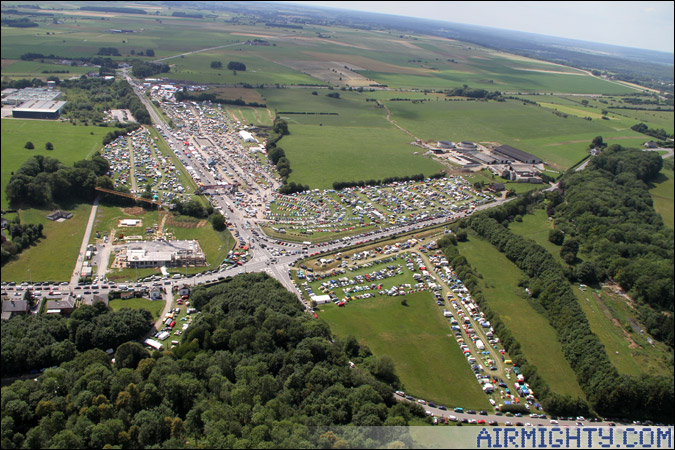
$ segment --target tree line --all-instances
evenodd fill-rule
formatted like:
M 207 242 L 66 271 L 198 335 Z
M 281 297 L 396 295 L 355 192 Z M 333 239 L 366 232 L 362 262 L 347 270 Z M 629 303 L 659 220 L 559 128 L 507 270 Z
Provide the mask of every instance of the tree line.
M 501 92 L 497 91 L 489 91 L 482 89 L 471 88 L 464 84 L 463 87 L 454 88 L 446 91 L 446 96 L 451 97 L 455 96 L 473 98 L 493 100 L 504 101 Z
M 486 239 L 520 268 L 528 277 L 527 283 L 533 299 L 545 310 L 547 318 L 557 332 L 565 357 L 576 374 L 579 384 L 584 391 L 592 409 L 604 417 L 640 418 L 673 423 L 673 390 L 672 379 L 647 374 L 639 377 L 620 374 L 610 361 L 604 346 L 590 328 L 588 321 L 572 291 L 568 278 L 572 273 L 560 266 L 548 251 L 533 241 L 511 232 L 505 225 L 517 215 L 526 213 L 528 206 L 536 201 L 538 195 L 530 193 L 517 200 L 475 215 L 462 223 L 469 226 L 480 236 Z M 564 203 L 570 205 L 576 203 L 567 191 Z M 571 176 L 582 175 L 587 169 Z M 578 224 L 581 216 L 576 216 Z M 598 191 L 591 190 L 595 196 Z
M 136 60 L 132 62 L 132 73 L 134 77 L 141 78 L 145 78 L 153 76 L 162 73 L 168 73 L 170 69 L 169 65 L 165 63 L 157 63 Z
M 227 99 L 217 98 L 217 95 L 212 93 L 201 93 L 198 95 L 192 94 L 182 91 L 175 92 L 175 99 L 180 102 L 185 101 L 205 102 L 207 101 L 216 104 L 226 104 L 239 106 L 262 107 L 266 107 L 266 103 L 251 102 L 247 102 L 242 99 Z
M 649 127 L 643 123 L 639 123 L 631 127 L 632 130 L 653 137 L 662 141 L 665 141 L 673 138 L 673 135 L 669 134 L 663 129 L 653 129 Z
M 337 181 L 332 184 L 334 190 L 339 190 L 356 187 L 374 186 L 387 185 L 396 182 L 404 182 L 413 181 L 420 182 L 426 179 L 438 179 L 445 178 L 445 173 L 439 172 L 440 173 L 433 174 L 428 177 L 421 173 L 413 175 L 400 177 L 396 176 L 392 177 L 387 177 L 383 179 L 375 179 L 355 181 Z
M 410 446 L 410 437 L 383 429 L 372 430 L 346 427 L 347 436 L 340 436 L 338 432 L 314 431 L 313 427 L 358 425 L 363 426 L 405 426 L 415 417 L 424 417 L 424 409 L 418 404 L 395 402 L 392 391 L 400 387 L 390 358 L 377 358 L 353 337 L 335 338 L 325 324 L 308 316 L 293 295 L 264 273 L 240 275 L 211 290 L 197 289 L 192 295 L 194 304 L 202 310 L 175 349 L 149 353 L 138 343 L 128 342 L 117 346 L 114 365 L 101 349 L 76 352 L 72 359 L 46 371 L 35 381 L 16 381 L 2 391 L 2 448 L 100 448 L 107 445 L 125 448 L 153 447 L 172 448 L 202 447 L 213 448 L 333 448 L 360 448 L 373 446 L 375 437 L 383 438 L 382 445 Z M 66 336 L 67 326 L 59 330 Z
M 282 185 L 279 189 L 280 193 L 288 195 L 305 191 L 310 189 L 308 185 L 303 185 L 294 182 L 288 183 L 288 178 L 292 170 L 290 166 L 290 162 L 286 156 L 285 152 L 282 148 L 277 146 L 282 137 L 290 134 L 288 127 L 288 123 L 277 115 L 274 120 L 271 132 L 268 137 L 266 146 L 267 156 L 271 164 L 275 166 L 282 180 Z
M 456 243 L 467 240 L 467 232 L 463 229 L 456 229 L 454 233 L 443 237 L 438 243 L 452 268 L 470 292 L 472 297 L 490 322 L 505 349 L 514 363 L 519 367 L 521 372 L 535 392 L 545 411 L 549 414 L 567 416 L 589 415 L 589 405 L 580 397 L 575 398 L 568 395 L 562 395 L 552 391 L 547 382 L 539 375 L 537 367 L 529 362 L 522 351 L 521 346 L 510 330 L 501 319 L 499 313 L 493 311 L 485 298 L 480 285 L 479 276 L 471 266 L 465 257 L 460 254 Z

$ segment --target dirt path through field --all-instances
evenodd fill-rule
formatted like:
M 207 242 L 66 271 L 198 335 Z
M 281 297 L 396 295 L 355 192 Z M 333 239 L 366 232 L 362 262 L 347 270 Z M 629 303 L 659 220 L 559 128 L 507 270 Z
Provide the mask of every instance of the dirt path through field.
M 390 110 L 385 106 L 387 105 L 382 104 L 386 112 L 387 113 L 385 118 L 388 121 L 396 127 L 410 136 L 415 140 L 420 140 L 416 136 L 396 123 L 393 119 L 390 118 L 391 114 Z

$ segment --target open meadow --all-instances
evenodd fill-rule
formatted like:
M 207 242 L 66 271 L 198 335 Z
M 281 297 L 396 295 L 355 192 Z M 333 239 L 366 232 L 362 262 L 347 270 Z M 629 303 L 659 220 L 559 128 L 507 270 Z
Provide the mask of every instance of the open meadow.
M 487 410 L 490 406 L 459 347 L 450 333 L 449 323 L 443 317 L 430 294 L 422 292 L 400 297 L 380 297 L 350 302 L 344 309 L 332 304 L 322 306 L 318 317 L 328 323 L 337 337 L 355 336 L 360 343 L 368 346 L 375 355 L 392 357 L 397 372 L 407 394 L 440 404 Z M 408 307 L 401 304 L 401 298 L 407 299 Z
M 67 166 L 71 166 L 74 162 L 91 157 L 94 153 L 102 147 L 102 139 L 110 130 L 109 128 L 90 126 L 73 126 L 72 124 L 59 121 L 35 120 L 1 119 L 1 143 L 2 147 L 1 162 L 1 197 L 2 210 L 8 207 L 5 190 L 12 173 L 33 155 L 42 155 L 57 159 Z M 24 148 L 27 141 L 33 142 L 35 149 L 29 150 Z M 54 146 L 53 150 L 45 150 L 45 142 L 51 142 Z
M 482 275 L 482 289 L 486 300 L 492 310 L 500 315 L 501 319 L 521 346 L 524 355 L 530 363 L 536 366 L 539 374 L 548 384 L 554 392 L 571 396 L 585 398 L 572 369 L 564 356 L 555 330 L 549 323 L 547 318 L 535 309 L 520 293 L 525 291 L 517 284 L 524 275 L 518 268 L 488 242 L 470 234 L 468 241 L 459 244 L 460 253 L 465 257 L 478 274 Z
M 673 160 L 671 156 L 669 162 L 664 162 L 664 168 L 661 171 L 657 180 L 654 184 L 653 188 L 650 189 L 650 193 L 653 199 L 654 207 L 663 219 L 665 224 L 671 228 L 675 226 L 674 208 L 675 202 L 674 194 L 675 188 L 673 170 Z M 670 168 L 665 167 L 668 163 Z
M 133 298 L 129 299 L 117 299 L 109 301 L 109 307 L 113 309 L 113 311 L 117 311 L 123 308 L 136 309 L 144 309 L 148 311 L 152 314 L 153 319 L 158 319 L 165 305 L 165 301 L 161 301 L 157 300 L 153 301 L 146 298 Z
M 1 273 L 2 281 L 60 281 L 70 280 L 78 255 L 91 209 L 92 205 L 80 204 L 68 210 L 74 214 L 72 218 L 62 222 L 55 222 L 49 220 L 45 217 L 53 211 L 49 209 L 35 209 L 19 210 L 19 216 L 22 224 L 43 224 L 43 231 L 44 237 L 37 244 L 26 249 L 17 255 L 16 259 L 3 265 Z

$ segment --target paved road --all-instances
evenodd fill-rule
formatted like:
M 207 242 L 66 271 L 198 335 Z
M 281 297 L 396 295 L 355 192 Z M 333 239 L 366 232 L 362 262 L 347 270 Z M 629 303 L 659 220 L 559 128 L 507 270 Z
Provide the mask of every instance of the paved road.
M 75 269 L 72 276 L 71 275 L 70 285 L 73 286 L 77 285 L 79 278 L 83 265 L 85 257 L 86 250 L 88 245 L 96 214 L 99 202 L 99 196 L 97 196 L 93 203 L 92 209 L 90 215 L 82 242 L 80 251 L 76 262 Z

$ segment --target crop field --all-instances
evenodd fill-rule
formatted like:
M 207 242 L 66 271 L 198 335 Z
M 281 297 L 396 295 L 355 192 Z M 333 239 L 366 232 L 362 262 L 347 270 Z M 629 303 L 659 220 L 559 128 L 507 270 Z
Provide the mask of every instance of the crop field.
M 390 356 L 395 364 L 396 372 L 403 384 L 406 392 L 414 396 L 449 406 L 462 406 L 466 408 L 490 409 L 487 398 L 480 388 L 457 344 L 451 336 L 448 324 L 441 314 L 431 295 L 427 293 L 416 293 L 404 296 L 409 306 L 400 305 L 402 297 L 380 297 L 352 302 L 346 308 L 339 308 L 333 304 L 322 306 L 319 317 L 328 323 L 337 337 L 355 336 L 361 344 L 367 345 L 376 356 Z
M 53 211 L 36 209 L 20 210 L 19 214 L 22 224 L 35 224 L 40 223 L 44 225 L 43 233 L 45 237 L 36 245 L 26 249 L 18 255 L 17 259 L 3 265 L 1 273 L 2 281 L 32 280 L 33 281 L 60 281 L 69 280 L 78 255 L 91 209 L 91 205 L 81 204 L 72 209 L 67 210 L 75 214 L 72 218 L 62 222 L 49 221 L 45 216 Z
M 471 234 L 469 241 L 460 243 L 459 248 L 460 252 L 469 262 L 477 272 L 483 275 L 482 288 L 486 299 L 491 309 L 497 313 L 519 343 L 527 360 L 536 366 L 540 375 L 548 384 L 552 390 L 558 393 L 584 398 L 584 395 L 576 380 L 576 376 L 564 356 L 556 332 L 545 317 L 535 310 L 519 293 L 524 290 L 517 285 L 518 281 L 524 274 L 502 254 L 489 243 Z
M 27 159 L 34 155 L 42 155 L 57 159 L 69 167 L 75 162 L 92 156 L 95 151 L 102 147 L 102 139 L 110 130 L 110 128 L 90 126 L 75 126 L 71 124 L 58 121 L 2 119 L 1 124 L 1 143 L 2 147 L 1 162 L 1 197 L 1 202 L 3 210 L 8 207 L 5 190 L 12 173 L 18 169 Z M 36 149 L 30 150 L 23 148 L 27 141 L 32 141 Z M 45 142 L 51 142 L 54 146 L 54 150 L 45 150 Z

